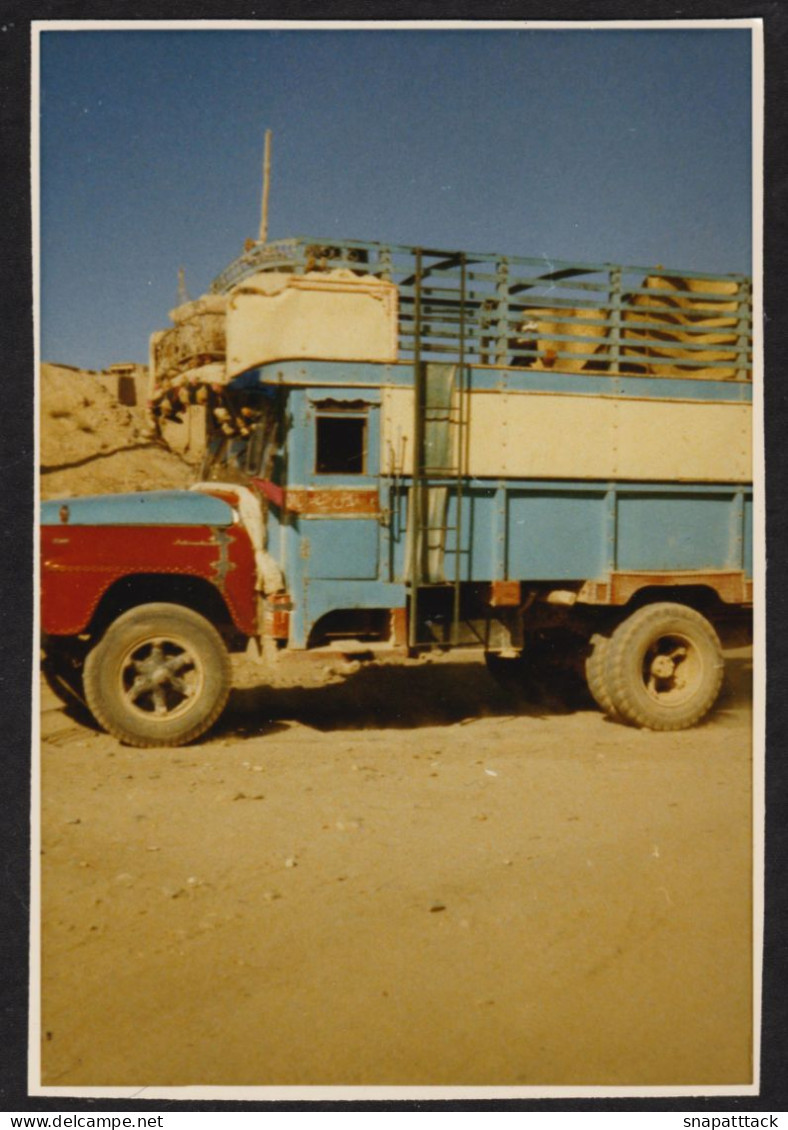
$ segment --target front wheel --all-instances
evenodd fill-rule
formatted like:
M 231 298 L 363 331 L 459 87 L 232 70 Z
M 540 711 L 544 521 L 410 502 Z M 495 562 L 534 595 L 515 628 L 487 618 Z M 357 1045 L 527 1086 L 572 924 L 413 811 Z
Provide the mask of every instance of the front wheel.
M 204 617 L 189 609 L 177 605 L 158 603 L 132 608 L 113 622 L 85 660 L 83 679 L 85 697 L 92 714 L 103 728 L 126 744 L 140 747 L 179 746 L 200 737 L 216 720 L 227 702 L 232 677 L 228 652 L 217 630 Z
M 610 702 L 622 720 L 630 724 L 659 731 L 679 730 L 691 727 L 705 717 L 716 701 L 721 686 L 724 663 L 720 643 L 712 626 L 701 614 L 683 604 L 661 603 L 646 606 L 636 611 L 616 628 L 605 647 L 603 684 Z

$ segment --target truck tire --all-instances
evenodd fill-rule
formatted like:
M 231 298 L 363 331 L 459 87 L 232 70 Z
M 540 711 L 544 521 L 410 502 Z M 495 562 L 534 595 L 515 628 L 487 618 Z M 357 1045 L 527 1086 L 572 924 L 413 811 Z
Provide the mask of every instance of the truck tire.
M 605 670 L 608 648 L 610 641 L 609 637 L 596 633 L 590 639 L 590 651 L 585 660 L 585 676 L 588 689 L 595 702 L 605 714 L 613 718 L 617 718 L 617 712 L 610 695 L 607 684 Z
M 122 742 L 137 747 L 174 747 L 198 738 L 216 721 L 228 700 L 231 678 L 230 657 L 219 633 L 207 619 L 183 606 L 154 602 L 131 609 L 114 621 L 86 658 L 83 679 L 86 702 L 99 725 Z
M 667 731 L 686 729 L 697 723 L 709 712 L 717 698 L 722 680 L 724 663 L 720 644 L 714 628 L 702 615 L 687 606 L 671 603 L 660 603 L 642 607 L 620 624 L 613 633 L 606 648 L 602 682 L 616 711 L 625 723 L 654 730 Z

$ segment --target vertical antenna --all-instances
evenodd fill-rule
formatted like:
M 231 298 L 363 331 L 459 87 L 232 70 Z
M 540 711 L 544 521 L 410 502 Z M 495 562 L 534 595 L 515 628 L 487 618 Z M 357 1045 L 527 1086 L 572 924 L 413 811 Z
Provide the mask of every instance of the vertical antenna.
M 178 289 L 177 294 L 178 304 L 181 305 L 189 301 L 189 297 L 185 282 L 185 269 L 181 266 L 178 271 Z
M 262 211 L 259 238 L 259 243 L 265 243 L 267 240 L 268 228 L 268 206 L 270 183 L 271 129 L 265 131 L 265 141 L 263 175 L 263 184 Z

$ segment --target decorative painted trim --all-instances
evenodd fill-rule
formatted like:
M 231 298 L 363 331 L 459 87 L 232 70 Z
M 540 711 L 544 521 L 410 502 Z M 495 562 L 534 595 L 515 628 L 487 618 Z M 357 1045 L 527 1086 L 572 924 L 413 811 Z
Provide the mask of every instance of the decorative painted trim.
M 284 488 L 267 480 L 256 478 L 251 481 L 265 498 L 280 510 L 300 515 L 305 518 L 380 517 L 379 491 L 375 488 L 357 489 L 341 487 L 313 488 Z
M 284 496 L 284 509 L 307 518 L 368 517 L 378 517 L 380 512 L 378 489 L 312 488 L 287 489 Z
M 713 589 L 723 602 L 733 604 L 747 604 L 752 602 L 752 580 L 747 579 L 741 570 L 711 570 L 705 571 L 624 572 L 620 571 L 612 572 L 607 580 L 585 582 L 577 596 L 580 603 L 622 605 L 627 603 L 636 592 L 647 587 L 672 587 L 703 586 Z

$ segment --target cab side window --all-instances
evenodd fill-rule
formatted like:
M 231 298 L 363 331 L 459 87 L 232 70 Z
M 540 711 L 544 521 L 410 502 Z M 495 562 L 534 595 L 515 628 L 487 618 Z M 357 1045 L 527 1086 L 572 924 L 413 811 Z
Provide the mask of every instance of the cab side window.
M 365 473 L 366 467 L 367 432 L 367 419 L 365 414 L 336 411 L 329 413 L 323 412 L 316 415 L 316 456 L 315 471 L 319 474 L 361 475 Z

